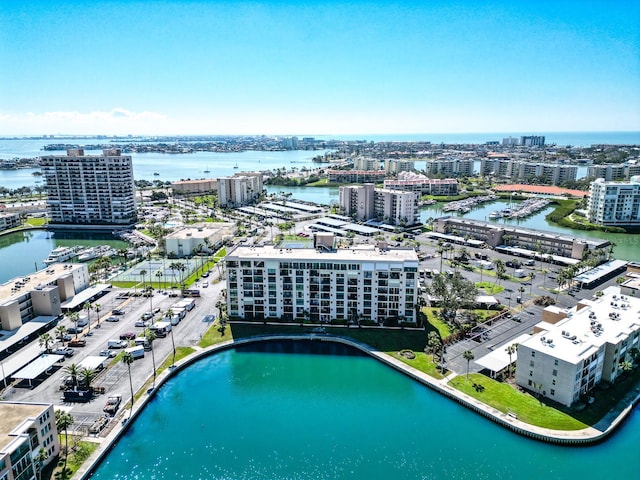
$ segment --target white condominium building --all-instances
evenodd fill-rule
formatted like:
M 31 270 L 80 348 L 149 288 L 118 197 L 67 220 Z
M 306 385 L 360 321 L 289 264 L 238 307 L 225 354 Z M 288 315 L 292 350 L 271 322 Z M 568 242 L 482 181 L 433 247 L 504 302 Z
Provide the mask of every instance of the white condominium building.
M 135 190 L 131 155 L 121 155 L 120 149 L 105 149 L 102 155 L 84 155 L 83 149 L 69 149 L 66 156 L 42 156 L 40 163 L 46 183 L 48 205 L 52 226 L 81 225 L 94 227 L 107 226 L 125 227 L 136 223 Z
M 353 215 L 360 220 L 376 219 L 394 224 L 411 225 L 417 223 L 419 218 L 417 204 L 419 196 L 416 192 L 384 189 L 375 189 L 374 184 L 365 184 L 352 186 L 341 186 L 339 191 L 340 199 L 340 205 L 346 215 Z
M 627 295 L 620 295 L 620 287 L 607 287 L 600 298 L 592 300 L 581 300 L 574 308 L 563 310 L 554 306 L 548 307 L 543 311 L 542 322 L 535 326 L 533 336 L 519 344 L 516 373 L 516 383 L 522 387 L 567 406 L 585 400 L 591 390 L 601 381 L 614 382 L 623 371 L 621 364 L 632 360 L 632 349 L 638 348 L 640 333 L 640 299 Z
M 396 175 L 402 171 L 411 171 L 415 170 L 415 161 L 411 160 L 385 159 L 385 173 L 392 175 Z
M 258 198 L 261 194 L 263 189 L 262 174 L 258 173 L 244 173 L 229 177 L 222 177 L 217 179 L 217 184 L 218 202 L 221 207 L 237 207 L 249 204 Z
M 418 292 L 418 258 L 414 249 L 394 249 L 382 250 L 371 246 L 348 249 L 283 249 L 273 246 L 252 247 L 239 246 L 226 256 L 227 280 L 227 307 L 230 316 L 256 320 L 281 318 L 289 320 L 309 320 L 317 322 L 370 320 L 381 324 L 401 321 L 413 323 L 417 320 L 415 310 Z
M 466 177 L 474 175 L 474 159 L 438 159 L 436 160 L 427 160 L 426 163 L 425 169 L 427 176 L 440 175 L 447 177 Z
M 0 402 L 0 415 L 2 419 L 0 423 L 0 480 L 28 480 L 41 478 L 40 469 L 52 462 L 57 460 L 60 448 L 53 405 L 51 404 Z M 35 459 L 42 448 L 47 453 L 47 457 L 40 465 Z
M 589 220 L 594 223 L 611 226 L 635 226 L 640 225 L 640 177 L 632 177 L 631 182 L 608 182 L 602 179 L 598 179 L 591 183 L 588 210 Z
M 358 158 L 354 158 L 354 170 L 360 170 L 371 171 L 380 170 L 380 160 L 372 158 L 360 157 L 356 157 Z
M 534 179 L 542 179 L 543 181 L 552 185 L 557 185 L 567 181 L 574 181 L 577 176 L 577 165 L 572 165 L 556 164 L 515 160 L 510 159 L 502 156 L 494 155 L 481 159 L 480 175 L 491 175 L 502 178 L 506 178 L 515 181 L 524 181 Z

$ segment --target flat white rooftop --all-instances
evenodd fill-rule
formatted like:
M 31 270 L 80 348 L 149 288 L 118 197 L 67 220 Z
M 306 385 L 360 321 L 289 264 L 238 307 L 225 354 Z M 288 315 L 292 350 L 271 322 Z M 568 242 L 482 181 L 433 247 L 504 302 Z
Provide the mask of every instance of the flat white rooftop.
M 14 278 L 0 285 L 0 302 L 4 300 L 15 296 L 22 295 L 26 292 L 33 290 L 40 285 L 45 285 L 60 277 L 72 274 L 74 270 L 85 267 L 86 268 L 84 264 L 63 263 L 55 263 L 42 270 L 26 275 Z
M 363 262 L 367 261 L 384 262 L 415 262 L 416 268 L 418 264 L 417 253 L 412 249 L 395 249 L 381 250 L 372 246 L 360 246 L 353 248 L 328 251 L 319 251 L 315 249 L 294 249 L 278 248 L 270 245 L 262 246 L 248 246 L 240 245 L 228 254 L 227 259 L 271 259 L 280 261 L 287 260 L 328 261 L 342 261 Z
M 640 329 L 640 299 L 625 295 L 621 296 L 619 287 L 612 286 L 605 289 L 601 297 L 594 300 L 583 300 L 579 303 L 585 306 L 577 311 L 575 307 L 567 311 L 567 318 L 562 320 L 551 326 L 549 330 L 539 332 L 523 343 L 531 348 L 547 353 L 567 362 L 574 364 L 596 351 L 606 342 L 616 344 L 632 332 Z

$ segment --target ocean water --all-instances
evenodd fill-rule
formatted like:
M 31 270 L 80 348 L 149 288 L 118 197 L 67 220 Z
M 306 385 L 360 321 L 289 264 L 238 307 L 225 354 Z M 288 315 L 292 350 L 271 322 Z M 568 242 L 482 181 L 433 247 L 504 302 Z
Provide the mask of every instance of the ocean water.
M 640 443 L 640 418 L 637 410 L 614 436 L 600 445 L 582 448 L 553 446 L 518 436 L 436 393 L 371 358 L 363 356 L 348 347 L 321 342 L 278 342 L 226 351 L 199 361 L 165 384 L 90 478 L 95 480 L 154 479 L 278 480 L 465 479 L 606 479 L 614 465 L 619 478 L 637 478 L 637 447 Z

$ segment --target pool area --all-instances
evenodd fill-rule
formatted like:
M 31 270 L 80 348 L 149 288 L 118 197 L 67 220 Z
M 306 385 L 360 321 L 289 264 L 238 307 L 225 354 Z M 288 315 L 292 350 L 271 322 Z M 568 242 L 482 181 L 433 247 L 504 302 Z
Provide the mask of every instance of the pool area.
M 519 436 L 491 422 L 349 346 L 326 341 L 288 341 L 278 340 L 231 348 L 198 360 L 169 379 L 156 393 L 89 478 L 96 479 L 343 479 L 521 478 L 588 479 L 603 477 L 615 464 L 616 474 L 634 479 L 637 467 L 631 460 L 640 441 L 640 422 L 637 408 L 621 429 L 605 442 L 591 447 L 565 447 L 550 445 Z

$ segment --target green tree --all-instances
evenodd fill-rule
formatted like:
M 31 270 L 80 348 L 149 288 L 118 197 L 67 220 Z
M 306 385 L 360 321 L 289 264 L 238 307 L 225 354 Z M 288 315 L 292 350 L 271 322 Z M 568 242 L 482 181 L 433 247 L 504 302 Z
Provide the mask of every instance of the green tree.
M 48 459 L 49 455 L 45 448 L 41 447 L 38 451 L 37 455 L 34 458 L 35 467 L 37 474 L 39 480 L 41 480 L 42 476 L 42 469 L 45 461 Z
M 83 308 L 83 309 L 87 311 L 88 333 L 89 331 L 90 333 L 90 313 L 93 307 L 93 305 L 89 302 L 88 301 L 84 303 Z
M 65 335 L 67 331 L 66 327 L 62 325 L 58 325 L 55 330 L 55 335 L 58 340 L 63 341 Z
M 91 390 L 91 385 L 97 374 L 93 369 L 86 368 L 82 368 L 79 372 L 79 383 L 83 385 L 87 390 Z
M 514 355 L 517 351 L 518 345 L 519 344 L 515 343 L 509 346 L 504 350 L 508 353 L 509 357 L 508 375 L 507 375 L 509 378 L 512 368 L 512 355 Z
M 44 347 L 45 353 L 50 353 L 51 351 L 51 347 L 54 341 L 53 337 L 48 333 L 44 333 L 39 336 L 39 343 L 40 347 Z
M 175 363 L 176 350 L 174 338 L 173 327 L 170 331 L 172 344 L 172 365 L 176 364 Z M 172 317 L 174 316 L 174 311 L 170 308 L 166 311 L 165 315 L 166 319 L 170 322 Z
M 75 387 L 79 386 L 78 385 L 78 379 L 80 376 L 81 372 L 80 368 L 77 363 L 73 363 L 64 368 L 64 370 L 65 374 L 69 376 L 71 379 L 74 386 Z
M 122 356 L 121 359 L 122 362 L 127 365 L 131 396 L 131 402 L 129 418 L 131 418 L 134 401 L 134 394 L 132 381 L 131 368 L 131 364 L 133 363 L 134 359 L 130 352 L 125 351 Z
M 156 334 L 151 329 L 147 328 L 144 331 L 144 337 L 148 343 L 152 354 L 153 372 L 153 388 L 155 388 L 156 379 L 157 371 L 156 366 L 155 355 L 153 345 L 153 343 L 156 338 Z
M 66 471 L 67 460 L 68 456 L 68 428 L 72 426 L 74 422 L 74 418 L 70 413 L 60 410 L 55 410 L 55 419 L 56 427 L 58 432 L 64 432 L 65 442 L 65 452 L 64 465 L 63 470 Z
M 143 269 L 139 272 L 139 274 L 142 278 L 143 285 L 142 289 L 144 292 L 146 284 L 145 277 L 147 273 L 147 270 Z
M 477 296 L 478 291 L 474 284 L 463 277 L 456 271 L 453 275 L 449 275 L 441 273 L 434 277 L 431 285 L 427 289 L 428 293 L 439 300 L 441 317 L 449 324 L 457 324 L 457 310 L 464 305 L 472 304 Z
M 468 380 L 469 376 L 470 362 L 471 361 L 475 358 L 474 353 L 469 350 L 467 350 L 463 352 L 463 357 L 467 362 L 467 373 L 466 375 Z
M 69 316 L 70 320 L 74 323 L 75 331 L 75 337 L 77 340 L 78 336 L 78 326 L 79 316 L 78 312 L 72 312 Z
M 504 276 L 506 271 L 506 267 L 504 263 L 501 259 L 498 259 L 494 261 L 498 281 L 498 285 L 499 285 L 501 280 Z

